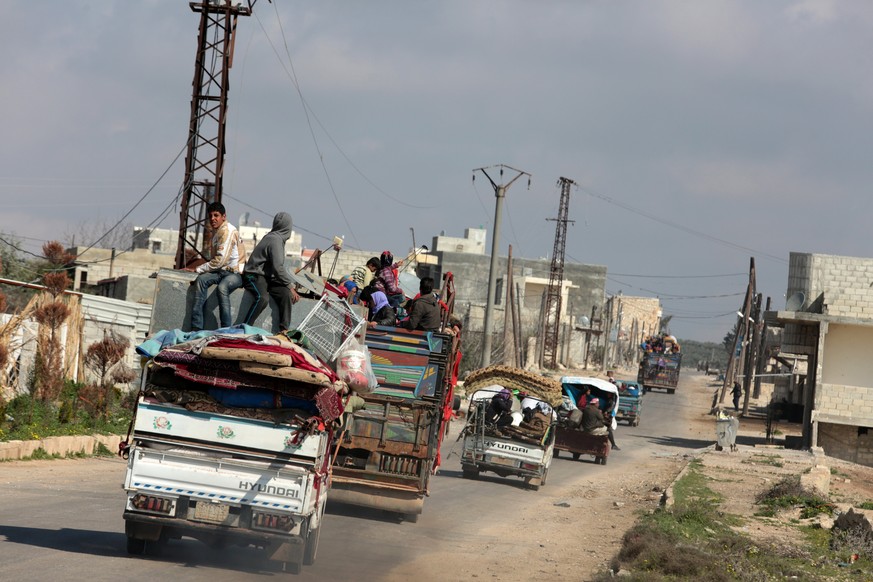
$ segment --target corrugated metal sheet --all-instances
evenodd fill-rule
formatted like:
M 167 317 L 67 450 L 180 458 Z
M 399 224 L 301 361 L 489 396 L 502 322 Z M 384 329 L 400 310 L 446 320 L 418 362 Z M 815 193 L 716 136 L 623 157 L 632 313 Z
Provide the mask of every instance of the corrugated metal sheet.
M 113 325 L 133 329 L 132 340 L 137 344 L 144 341 L 147 335 L 153 306 L 99 296 L 91 295 L 82 295 L 81 299 L 82 311 L 86 321 L 86 327 L 96 324 L 100 328 Z

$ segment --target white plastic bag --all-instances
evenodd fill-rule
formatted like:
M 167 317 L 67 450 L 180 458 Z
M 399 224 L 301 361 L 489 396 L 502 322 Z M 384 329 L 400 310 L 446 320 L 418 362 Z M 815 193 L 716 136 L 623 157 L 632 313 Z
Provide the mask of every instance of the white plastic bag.
M 337 375 L 353 390 L 359 393 L 368 393 L 373 391 L 378 385 L 372 366 L 369 352 L 366 346 L 354 339 L 341 352 L 337 360 Z

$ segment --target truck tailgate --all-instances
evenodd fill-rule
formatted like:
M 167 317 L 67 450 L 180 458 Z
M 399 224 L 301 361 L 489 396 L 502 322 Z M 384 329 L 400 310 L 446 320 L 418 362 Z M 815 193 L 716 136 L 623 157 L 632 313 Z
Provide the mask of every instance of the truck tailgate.
M 137 447 L 131 454 L 124 488 L 176 496 L 187 496 L 192 499 L 275 508 L 305 514 L 309 501 L 306 496 L 311 474 L 304 468 L 284 464 L 228 459 L 220 459 L 205 455 L 201 456 L 188 452 Z

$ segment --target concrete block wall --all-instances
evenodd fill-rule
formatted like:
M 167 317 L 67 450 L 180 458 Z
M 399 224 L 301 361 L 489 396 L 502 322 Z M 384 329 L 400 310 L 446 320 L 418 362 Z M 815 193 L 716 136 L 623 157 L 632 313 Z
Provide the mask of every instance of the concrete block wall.
M 854 422 L 868 426 L 873 426 L 873 389 L 866 387 L 822 383 L 816 391 L 814 408 L 817 413 L 851 418 Z
M 785 324 L 782 336 L 781 352 L 804 355 L 810 355 L 814 354 L 818 343 L 819 335 L 819 326 L 816 324 Z
M 17 460 L 32 457 L 37 450 L 41 449 L 50 455 L 57 455 L 64 456 L 76 454 L 94 455 L 98 450 L 100 443 L 115 454 L 118 450 L 118 446 L 123 437 L 119 435 L 81 435 L 79 436 L 70 436 L 48 437 L 43 439 L 23 441 L 19 440 L 0 442 L 0 460 Z
M 805 307 L 823 293 L 824 302 L 821 312 L 835 316 L 843 316 L 873 319 L 873 258 L 865 258 L 815 254 L 791 253 L 789 264 L 789 282 L 787 294 L 789 298 L 797 292 L 803 292 L 806 298 Z
M 820 422 L 818 426 L 818 446 L 822 448 L 826 455 L 842 459 L 851 462 L 868 466 L 873 466 L 873 429 L 860 429 L 856 426 Z
M 476 305 L 486 305 L 486 299 L 490 266 L 490 256 L 465 253 L 437 252 L 440 262 L 441 273 L 452 272 L 454 276 L 458 303 L 470 303 Z M 576 288 L 569 289 L 568 301 L 572 306 L 573 314 L 577 317 L 590 314 L 592 306 L 596 306 L 599 311 L 603 304 L 605 295 L 606 266 L 568 263 L 564 267 L 564 281 L 571 281 Z M 513 258 L 513 275 L 517 278 L 523 276 L 549 278 L 550 261 L 545 259 L 525 259 Z M 500 257 L 497 262 L 498 278 L 505 277 L 507 262 L 506 257 Z

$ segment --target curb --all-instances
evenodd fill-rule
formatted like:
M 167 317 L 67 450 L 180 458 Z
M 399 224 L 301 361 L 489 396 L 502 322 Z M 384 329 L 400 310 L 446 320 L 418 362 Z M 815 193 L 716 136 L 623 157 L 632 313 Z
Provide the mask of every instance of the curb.
M 32 457 L 37 450 L 41 449 L 51 456 L 58 455 L 62 457 L 75 454 L 95 455 L 101 444 L 114 453 L 118 450 L 118 444 L 124 437 L 120 435 L 78 435 L 76 436 L 64 436 L 48 437 L 44 439 L 23 441 L 19 440 L 0 442 L 0 461 L 17 460 Z
M 662 508 L 667 509 L 672 508 L 675 502 L 675 498 L 673 493 L 675 484 L 685 476 L 689 471 L 690 464 L 696 459 L 713 450 L 714 450 L 714 445 L 709 445 L 711 446 L 696 451 L 693 455 L 690 455 L 685 465 L 665 490 L 662 496 L 660 504 Z

